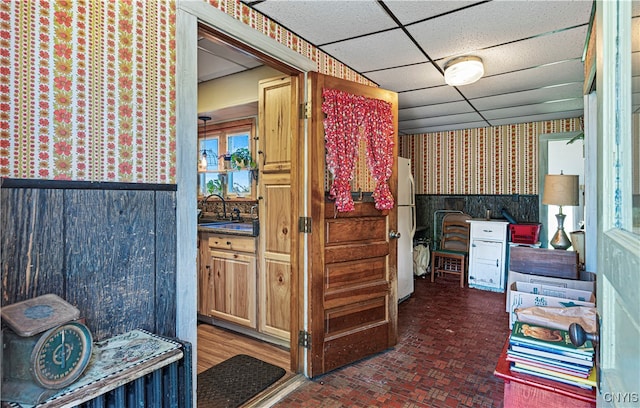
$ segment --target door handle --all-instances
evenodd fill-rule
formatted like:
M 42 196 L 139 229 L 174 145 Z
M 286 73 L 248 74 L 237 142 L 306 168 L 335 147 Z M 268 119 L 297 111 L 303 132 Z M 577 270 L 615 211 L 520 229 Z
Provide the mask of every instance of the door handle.
M 402 233 L 391 230 L 389 233 L 389 238 L 393 239 L 397 239 L 401 237 L 401 234 Z

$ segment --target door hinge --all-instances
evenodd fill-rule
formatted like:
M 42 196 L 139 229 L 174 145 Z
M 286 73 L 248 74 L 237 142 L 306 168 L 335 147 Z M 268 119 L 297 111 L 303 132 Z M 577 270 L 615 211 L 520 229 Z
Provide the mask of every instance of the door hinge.
M 311 335 L 309 332 L 301 330 L 300 332 L 299 330 L 298 341 L 298 345 L 307 349 L 311 350 Z
M 305 102 L 300 104 L 300 118 L 303 119 L 307 119 L 311 118 L 311 103 L 309 102 Z
M 298 231 L 302 233 L 311 233 L 312 229 L 312 218 L 310 217 L 299 217 L 299 229 Z

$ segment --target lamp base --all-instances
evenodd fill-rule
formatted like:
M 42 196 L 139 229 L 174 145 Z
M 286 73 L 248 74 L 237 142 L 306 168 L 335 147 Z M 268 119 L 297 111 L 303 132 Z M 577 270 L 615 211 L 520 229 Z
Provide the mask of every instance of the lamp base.
M 572 243 L 567 235 L 564 230 L 563 226 L 565 215 L 560 208 L 560 213 L 556 214 L 556 216 L 558 223 L 558 228 L 551 240 L 550 243 L 551 246 L 556 249 L 565 250 L 571 247 Z

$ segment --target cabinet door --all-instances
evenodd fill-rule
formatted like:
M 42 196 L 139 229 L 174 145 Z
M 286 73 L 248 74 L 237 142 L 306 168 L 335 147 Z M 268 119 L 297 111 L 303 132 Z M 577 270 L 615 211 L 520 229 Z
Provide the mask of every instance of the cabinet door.
M 213 286 L 211 308 L 211 316 L 256 329 L 256 256 L 240 253 L 211 250 L 211 264 Z
M 497 288 L 501 288 L 502 284 L 503 258 L 503 242 L 475 240 L 472 243 L 469 273 L 469 284 Z
M 205 316 L 210 316 L 212 305 L 213 282 L 212 275 L 210 250 L 208 244 L 209 234 L 205 232 L 200 232 L 198 235 L 198 239 L 197 243 L 198 247 L 198 256 L 197 260 L 199 280 L 198 287 L 198 313 Z
M 292 127 L 297 122 L 296 96 L 297 86 L 292 86 L 292 78 L 287 76 L 259 81 L 260 107 L 259 111 L 260 135 L 259 160 L 261 173 L 291 171 Z
M 262 180 L 260 212 L 269 233 L 260 235 L 261 249 L 259 296 L 260 312 L 259 327 L 260 331 L 280 338 L 288 342 L 290 336 L 291 262 L 291 237 L 292 231 L 291 218 L 291 187 L 288 173 L 273 173 L 263 175 Z

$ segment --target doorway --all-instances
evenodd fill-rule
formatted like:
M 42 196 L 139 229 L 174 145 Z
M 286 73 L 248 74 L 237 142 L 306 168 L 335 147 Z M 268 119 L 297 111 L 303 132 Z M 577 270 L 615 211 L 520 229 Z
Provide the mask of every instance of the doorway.
M 194 137 L 197 133 L 197 64 L 197 51 L 198 31 L 200 22 L 214 28 L 223 40 L 251 54 L 255 51 L 266 62 L 291 75 L 310 71 L 316 68 L 316 64 L 303 56 L 279 44 L 275 44 L 272 40 L 204 2 L 179 2 L 176 7 L 176 82 L 175 87 L 176 111 L 176 183 L 179 187 L 176 197 L 177 234 L 176 325 L 176 336 L 190 342 L 194 351 L 192 355 L 192 367 L 197 367 L 197 278 L 197 179 L 194 175 L 198 140 Z M 197 383 L 197 372 L 193 369 L 193 382 Z M 298 298 L 292 304 L 297 304 Z M 246 45 L 253 44 L 252 48 Z
M 557 230 L 557 221 L 555 216 L 559 210 L 558 206 L 541 204 L 544 191 L 544 175 L 549 174 L 573 174 L 579 176 L 580 206 L 565 206 L 562 210 L 566 216 L 564 226 L 566 233 L 578 230 L 583 226 L 585 218 L 584 213 L 584 202 L 585 168 L 583 140 L 580 136 L 581 132 L 568 132 L 540 135 L 539 140 L 538 182 L 539 200 L 539 219 L 542 224 L 540 236 L 541 246 L 545 248 L 549 246 L 549 242 Z
M 283 368 L 290 372 L 292 366 L 290 355 L 290 340 L 286 331 L 278 338 L 263 330 L 262 311 L 269 307 L 265 304 L 261 289 L 266 278 L 261 265 L 265 253 L 261 244 L 266 230 L 270 227 L 261 213 L 263 199 L 259 200 L 262 188 L 257 185 L 267 179 L 261 168 L 258 177 L 253 178 L 249 196 L 234 194 L 230 187 L 232 176 L 234 181 L 239 172 L 214 165 L 207 176 L 229 179 L 228 185 L 219 192 L 226 207 L 242 208 L 242 217 L 249 217 L 250 211 L 260 219 L 262 236 L 255 237 L 254 252 L 250 255 L 221 252 L 215 252 L 217 259 L 203 271 L 202 261 L 215 254 L 207 245 L 208 239 L 199 232 L 199 238 L 198 321 L 198 373 L 203 371 L 237 354 L 247 354 Z M 210 118 L 210 128 L 224 128 L 237 123 L 249 121 L 254 124 L 249 135 L 252 160 L 259 162 L 269 148 L 265 144 L 265 137 L 257 130 L 262 128 L 259 119 L 260 81 L 276 77 L 284 77 L 288 75 L 246 51 L 240 50 L 219 38 L 211 27 L 199 22 L 198 27 L 197 117 Z M 227 291 L 236 292 L 240 302 L 232 295 L 220 291 L 220 282 L 224 282 L 226 278 L 216 278 L 220 273 L 235 281 L 234 287 L 247 285 L 245 294 L 239 287 L 232 291 L 228 283 L 223 285 Z M 221 151 L 215 150 L 214 156 L 219 157 L 219 153 L 234 153 L 229 142 L 225 143 L 229 135 L 215 133 L 213 137 L 224 147 Z M 245 259 L 248 273 L 246 281 L 239 277 L 245 275 L 238 268 L 238 257 Z M 231 309 L 237 308 L 249 315 L 238 316 L 231 310 L 223 312 L 217 305 L 224 307 L 229 301 Z M 204 182 L 200 181 L 199 194 L 208 194 L 203 189 Z M 288 309 L 291 303 L 287 300 L 284 309 Z M 289 287 L 285 293 L 293 293 Z M 198 145 L 202 149 L 202 139 Z M 284 282 L 292 282 L 287 277 Z M 291 326 L 289 321 L 284 326 Z

